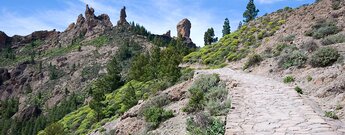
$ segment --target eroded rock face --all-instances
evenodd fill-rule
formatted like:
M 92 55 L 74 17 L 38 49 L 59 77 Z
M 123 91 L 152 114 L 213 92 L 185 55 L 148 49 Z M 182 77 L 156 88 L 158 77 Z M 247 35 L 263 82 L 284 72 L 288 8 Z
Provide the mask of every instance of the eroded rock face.
M 162 35 L 164 36 L 171 37 L 171 31 L 170 30 L 168 31 L 164 34 Z
M 8 37 L 4 32 L 0 31 L 0 48 L 3 48 L 5 46 L 8 39 Z
M 97 36 L 98 35 L 104 33 L 104 31 L 111 29 L 113 26 L 108 15 L 106 14 L 102 14 L 98 16 L 94 15 L 95 10 L 87 5 L 86 4 L 85 17 L 81 14 L 79 15 L 77 20 L 76 23 L 74 23 L 70 24 L 68 28 L 60 35 L 60 39 L 61 44 L 65 44 L 76 38 L 83 36 L 86 38 L 91 37 Z
M 17 116 L 18 119 L 22 121 L 24 121 L 28 120 L 33 117 L 37 117 L 42 113 L 42 109 L 41 111 L 37 106 L 30 106 L 26 108 L 25 108 L 20 112 L 19 113 Z
M 182 20 L 177 24 L 177 36 L 180 37 L 187 37 L 189 38 L 190 36 L 191 22 L 187 19 L 186 18 Z
M 126 7 L 123 7 L 120 12 L 120 19 L 117 24 L 118 26 L 121 25 L 128 25 L 129 24 L 126 19 L 127 15 L 126 14 Z

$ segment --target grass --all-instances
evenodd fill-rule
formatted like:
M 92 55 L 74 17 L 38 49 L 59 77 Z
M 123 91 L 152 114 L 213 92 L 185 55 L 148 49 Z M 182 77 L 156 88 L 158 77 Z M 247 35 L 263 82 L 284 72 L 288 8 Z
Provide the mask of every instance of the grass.
M 285 78 L 284 76 L 283 82 L 286 83 L 290 83 L 295 81 L 294 77 L 292 76 L 286 76 Z

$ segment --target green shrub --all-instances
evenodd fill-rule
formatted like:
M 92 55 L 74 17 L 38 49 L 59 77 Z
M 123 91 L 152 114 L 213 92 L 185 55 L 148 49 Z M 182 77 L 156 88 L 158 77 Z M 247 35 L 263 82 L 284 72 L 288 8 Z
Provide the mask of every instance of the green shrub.
M 187 121 L 187 131 L 192 135 L 221 135 L 225 134 L 225 124 L 219 120 L 214 118 L 213 118 L 207 114 L 203 113 L 199 113 L 194 117 L 188 118 Z
M 303 66 L 306 62 L 307 60 L 307 56 L 301 52 L 296 50 L 297 51 L 293 51 L 293 52 L 288 54 L 282 55 L 278 63 L 279 66 L 286 69 L 287 68 L 294 66 L 298 67 L 299 68 Z
M 261 56 L 257 54 L 256 54 L 249 56 L 249 57 L 247 61 L 244 65 L 243 69 L 246 69 L 257 64 L 258 64 L 263 60 Z
M 341 4 L 341 0 L 332 0 L 332 8 L 333 10 L 337 10 L 341 8 L 342 7 Z
M 306 35 L 309 36 L 311 36 L 315 38 L 316 39 L 318 39 L 326 37 L 326 36 L 338 33 L 341 30 L 336 26 L 336 22 L 333 20 L 320 20 L 318 21 L 317 21 L 315 25 L 314 25 L 310 31 L 307 31 Z
M 196 88 L 191 88 L 190 90 L 189 88 L 190 98 L 188 104 L 183 109 L 184 112 L 188 112 L 189 113 L 197 111 L 202 110 L 204 106 L 205 98 L 204 92 L 200 89 Z
M 309 52 L 313 52 L 318 49 L 318 47 L 316 43 L 312 40 L 306 42 L 301 45 L 301 49 L 306 51 Z
M 294 88 L 297 93 L 302 94 L 303 94 L 303 90 L 299 87 L 297 86 Z
M 325 117 L 328 117 L 334 119 L 339 119 L 339 118 L 334 111 L 325 111 Z
M 57 123 L 54 123 L 45 128 L 43 131 L 38 133 L 38 135 L 63 135 L 67 134 L 65 133 L 63 125 L 61 123 L 55 122 Z
M 275 56 L 279 56 L 283 50 L 289 46 L 290 45 L 288 45 L 284 43 L 280 44 L 278 44 L 273 51 L 273 55 Z
M 202 92 L 206 92 L 213 87 L 217 86 L 220 80 L 219 75 L 217 74 L 213 74 L 211 75 L 200 75 L 198 79 L 196 80 L 195 81 L 191 87 L 191 89 L 196 88 L 196 89 L 200 89 Z
M 290 35 L 289 35 L 285 37 L 282 38 L 281 41 L 286 42 L 290 42 L 294 41 L 294 40 L 296 36 L 297 35 L 292 34 Z
M 152 107 L 145 110 L 144 115 L 146 121 L 149 122 L 152 128 L 157 128 L 161 122 L 163 122 L 168 119 L 174 116 L 172 111 L 171 110 L 167 111 L 162 108 L 156 107 Z
M 317 50 L 311 57 L 311 59 L 310 64 L 314 67 L 324 67 L 329 66 L 336 62 L 340 56 L 340 55 L 337 50 L 332 48 L 327 47 Z
M 81 75 L 83 78 L 90 79 L 96 78 L 98 77 L 98 73 L 101 68 L 102 67 L 98 64 L 92 64 L 94 65 L 83 68 L 82 73 L 81 71 Z
M 307 81 L 309 82 L 313 80 L 313 79 L 309 74 L 307 77 Z
M 284 82 L 285 83 L 289 83 L 294 82 L 294 77 L 292 76 L 288 76 L 284 77 L 283 83 Z
M 332 35 L 328 36 L 321 40 L 321 43 L 324 45 L 329 45 L 338 43 L 342 43 L 345 42 L 345 35 L 341 34 L 335 34 L 337 35 Z
M 190 68 L 184 68 L 186 69 L 182 69 L 181 72 L 181 76 L 179 80 L 182 81 L 186 81 L 193 78 L 194 74 L 194 70 Z

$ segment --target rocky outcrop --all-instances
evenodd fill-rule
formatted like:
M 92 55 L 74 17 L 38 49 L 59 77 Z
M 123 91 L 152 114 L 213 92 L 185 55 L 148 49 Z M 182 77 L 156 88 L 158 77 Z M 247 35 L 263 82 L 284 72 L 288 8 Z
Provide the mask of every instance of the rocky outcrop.
M 183 43 L 187 45 L 190 48 L 196 48 L 196 46 L 192 41 L 190 37 L 191 22 L 187 19 L 186 18 L 182 20 L 177 24 L 177 36 L 180 38 L 182 38 Z
M 126 14 L 126 7 L 125 6 L 121 9 L 120 14 L 120 19 L 117 23 L 118 26 L 125 25 L 129 25 L 129 24 L 126 19 L 127 15 Z
M 61 41 L 60 42 L 61 44 L 65 44 L 70 42 L 74 39 L 81 37 L 89 38 L 90 37 L 94 37 L 104 33 L 107 30 L 111 29 L 113 26 L 108 15 L 106 14 L 102 14 L 98 16 L 94 15 L 95 10 L 87 5 L 86 4 L 85 17 L 81 14 L 78 17 L 76 23 L 71 23 L 68 27 L 60 36 Z
M 9 37 L 4 33 L 5 32 L 0 31 L 0 48 L 6 47 L 5 46 Z
M 170 37 L 171 37 L 171 31 L 170 30 L 168 31 L 164 34 L 163 35 L 163 36 Z
M 6 80 L 10 79 L 10 74 L 9 74 L 7 69 L 3 68 L 0 68 L 0 86 L 4 83 L 2 82 L 8 81 Z
M 185 37 L 189 38 L 190 36 L 191 22 L 189 20 L 185 18 L 186 19 L 181 20 L 177 25 L 177 36 L 180 37 Z
M 43 111 L 38 108 L 40 107 L 34 106 L 30 106 L 25 108 L 17 114 L 17 118 L 21 121 L 24 121 L 32 119 L 30 118 L 38 117 L 42 112 Z

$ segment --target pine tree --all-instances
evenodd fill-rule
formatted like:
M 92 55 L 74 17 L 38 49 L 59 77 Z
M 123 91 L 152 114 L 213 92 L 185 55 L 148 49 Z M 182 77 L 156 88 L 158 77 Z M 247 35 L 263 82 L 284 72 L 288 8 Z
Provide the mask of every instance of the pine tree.
M 89 107 L 96 112 L 97 117 L 97 121 L 98 120 L 102 119 L 103 115 L 102 113 L 104 106 L 105 105 L 101 102 L 104 101 L 106 97 L 105 96 L 105 91 L 101 88 L 99 87 L 102 87 L 103 83 L 103 81 L 99 81 L 102 79 L 98 80 L 97 80 L 93 86 L 92 91 L 92 99 L 89 104 Z
M 230 23 L 227 17 L 224 22 L 222 33 L 223 33 L 223 37 L 228 34 L 230 34 L 231 30 Z
M 243 26 L 242 21 L 240 21 L 238 27 L 238 31 L 240 28 L 241 30 L 242 24 Z
M 102 80 L 101 78 L 100 81 L 103 81 L 103 84 L 101 86 L 97 86 L 99 87 L 105 90 L 107 91 L 105 92 L 111 92 L 115 90 L 122 85 L 123 81 L 122 83 L 121 76 L 121 72 L 122 70 L 120 65 L 117 61 L 115 57 L 114 57 L 107 66 L 107 73 Z
M 243 17 L 245 18 L 244 22 L 248 23 L 250 21 L 255 19 L 259 11 L 256 7 L 254 3 L 254 0 L 249 0 L 249 3 L 248 3 L 246 8 L 248 9 L 243 13 Z
M 210 45 L 213 41 L 214 43 L 214 39 L 215 33 L 214 35 L 214 30 L 212 27 L 210 28 L 206 31 L 204 35 L 204 39 L 205 45 Z

